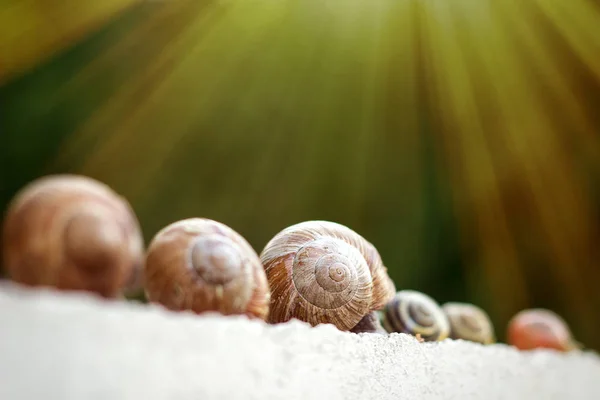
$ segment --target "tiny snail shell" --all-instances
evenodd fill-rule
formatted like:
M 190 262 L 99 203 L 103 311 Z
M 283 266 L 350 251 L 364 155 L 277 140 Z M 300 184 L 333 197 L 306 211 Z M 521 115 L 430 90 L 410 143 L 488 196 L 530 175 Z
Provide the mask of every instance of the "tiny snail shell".
M 442 309 L 448 318 L 450 325 L 450 338 L 455 339 L 460 339 L 485 344 L 493 344 L 496 340 L 493 325 L 487 313 L 481 308 L 469 303 L 449 302 L 442 305 Z
M 175 311 L 189 310 L 198 314 L 212 311 L 227 315 L 245 315 L 251 318 L 267 319 L 270 292 L 263 267 L 257 254 L 248 242 L 239 234 L 231 228 L 219 222 L 202 218 L 189 218 L 172 223 L 158 232 L 152 240 L 148 248 L 145 266 L 145 290 L 148 301 L 161 304 L 168 309 Z
M 578 343 L 574 341 L 572 334 L 565 320 L 553 311 L 538 308 L 524 310 L 516 314 L 509 322 L 508 326 L 507 339 L 508 343 L 521 350 L 529 350 L 540 348 L 554 349 L 560 351 L 566 352 L 578 348 Z
M 383 313 L 383 326 L 390 333 L 394 332 L 403 333 L 414 335 L 420 335 L 423 340 L 428 342 L 445 340 L 449 335 L 450 331 L 449 322 L 445 314 L 437 302 L 427 295 L 418 291 L 408 290 L 403 290 L 398 292 L 386 306 Z
M 261 253 L 261 260 L 265 268 L 272 294 L 270 306 L 269 323 L 282 323 L 294 318 L 315 326 L 322 323 L 334 324 L 339 330 L 348 331 L 353 328 L 371 311 L 380 309 L 394 296 L 395 288 L 377 251 L 371 243 L 349 228 L 337 223 L 326 221 L 306 221 L 291 226 L 276 234 L 267 244 Z
M 44 286 L 58 289 L 93 292 L 107 298 L 119 298 L 129 289 L 134 290 L 142 269 L 144 244 L 138 221 L 128 202 L 106 185 L 88 177 L 66 174 L 62 175 L 48 175 L 31 182 L 17 193 L 8 207 L 3 228 L 3 243 L 4 265 L 11 280 L 29 286 Z

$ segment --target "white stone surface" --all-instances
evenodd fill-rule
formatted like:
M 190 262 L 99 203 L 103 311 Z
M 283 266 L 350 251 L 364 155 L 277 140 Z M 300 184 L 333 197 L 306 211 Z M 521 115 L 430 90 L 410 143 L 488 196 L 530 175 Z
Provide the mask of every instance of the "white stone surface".
M 156 306 L 104 301 L 91 296 L 27 290 L 3 283 L 0 288 L 0 400 L 164 399 L 378 399 L 445 399 L 570 399 L 575 400 L 600 399 L 600 359 L 595 353 L 561 354 L 549 351 L 521 352 L 504 345 L 483 346 L 467 342 L 447 340 L 441 343 L 419 343 L 410 336 L 398 334 L 387 336 L 343 333 L 330 326 L 311 327 L 298 321 L 273 326 L 239 317 L 202 316 L 171 313 Z

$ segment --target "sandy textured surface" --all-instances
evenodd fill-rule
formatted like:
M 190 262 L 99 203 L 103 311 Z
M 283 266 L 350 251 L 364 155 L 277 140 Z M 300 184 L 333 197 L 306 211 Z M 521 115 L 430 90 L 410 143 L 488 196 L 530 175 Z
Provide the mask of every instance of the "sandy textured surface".
M 85 295 L 56 295 L 48 291 L 35 292 L 5 285 L 0 286 L 0 399 L 59 399 L 64 400 L 103 399 L 366 399 L 546 399 L 600 399 L 600 357 L 590 353 L 563 355 L 548 351 L 522 353 L 503 345 L 485 346 L 450 340 L 437 344 L 421 344 L 411 337 L 399 334 L 383 335 L 341 333 L 331 326 L 312 328 L 300 322 L 272 326 L 238 317 L 226 318 L 213 315 L 204 317 L 170 313 L 157 307 L 129 303 L 107 302 Z

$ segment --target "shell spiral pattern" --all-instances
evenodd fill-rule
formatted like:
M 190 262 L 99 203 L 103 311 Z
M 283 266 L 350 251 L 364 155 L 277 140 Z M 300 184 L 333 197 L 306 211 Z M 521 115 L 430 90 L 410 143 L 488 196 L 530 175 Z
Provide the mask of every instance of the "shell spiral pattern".
M 136 289 L 142 269 L 144 244 L 138 221 L 128 202 L 106 185 L 88 177 L 75 175 L 50 175 L 35 180 L 21 190 L 13 199 L 7 210 L 3 230 L 3 244 L 4 264 L 10 278 L 16 282 L 32 286 L 46 286 L 64 290 L 77 290 L 93 292 L 107 298 L 121 297 L 124 292 Z
M 150 244 L 147 252 L 145 268 L 145 291 L 149 301 L 161 304 L 171 310 L 177 311 L 190 310 L 196 313 L 212 311 L 227 315 L 246 315 L 252 318 L 266 319 L 270 294 L 264 270 L 257 253 L 242 236 L 229 227 L 219 222 L 202 218 L 190 218 L 170 224 L 157 233 Z
M 442 309 L 448 318 L 450 325 L 450 337 L 453 339 L 460 339 L 485 344 L 490 344 L 495 342 L 495 335 L 492 323 L 486 312 L 480 308 L 474 305 L 466 303 L 450 302 L 442 305 Z
M 383 313 L 383 325 L 386 330 L 391 333 L 395 332 L 415 335 L 419 334 L 424 341 L 440 341 L 446 339 L 450 332 L 450 328 L 449 321 L 439 305 L 430 297 L 421 292 L 409 290 L 398 291 L 394 297 L 386 306 Z
M 271 298 L 269 322 L 274 323 L 285 322 L 293 318 L 307 322 L 314 326 L 323 323 L 330 323 L 345 331 L 349 330 L 358 324 L 361 319 L 371 311 L 382 308 L 395 292 L 394 286 L 374 246 L 351 229 L 336 223 L 325 221 L 307 221 L 289 227 L 278 233 L 265 247 L 261 253 L 261 260 L 264 266 L 271 289 Z

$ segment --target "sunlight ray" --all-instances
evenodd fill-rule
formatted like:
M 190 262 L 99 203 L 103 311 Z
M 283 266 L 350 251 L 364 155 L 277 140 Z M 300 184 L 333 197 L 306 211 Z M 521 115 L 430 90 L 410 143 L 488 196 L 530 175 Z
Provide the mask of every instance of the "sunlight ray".
M 427 3 L 428 19 L 427 26 L 435 78 L 435 82 L 444 139 L 448 154 L 457 152 L 460 156 L 459 163 L 463 165 L 455 183 L 455 190 L 465 190 L 468 197 L 467 203 L 459 204 L 459 208 L 467 205 L 468 209 L 462 212 L 462 224 L 472 219 L 473 227 L 477 240 L 486 243 L 486 247 L 481 247 L 481 265 L 485 270 L 495 298 L 503 297 L 506 292 L 513 291 L 514 296 L 501 305 L 496 305 L 499 315 L 506 316 L 526 303 L 524 284 L 519 272 L 521 266 L 514 247 L 499 193 L 497 173 L 486 138 L 485 125 L 481 120 L 480 103 L 483 99 L 476 99 L 473 84 L 475 70 L 468 67 L 461 41 L 461 21 L 456 16 L 456 3 L 437 3 Z M 490 12 L 484 3 L 469 10 L 480 18 Z M 465 212 L 474 213 L 472 218 L 466 216 Z M 451 145 L 452 141 L 456 141 L 456 146 Z
M 99 142 L 105 142 L 115 135 L 115 126 L 110 124 L 120 124 L 134 113 L 146 94 L 154 88 L 154 83 L 158 82 L 175 67 L 175 60 L 180 59 L 187 49 L 181 42 L 180 38 L 185 29 L 189 27 L 189 16 L 198 10 L 198 6 L 190 7 L 193 3 L 181 1 L 170 3 L 168 9 L 163 3 L 160 9 L 156 9 L 138 26 L 132 28 L 131 34 L 109 47 L 105 52 L 98 54 L 94 61 L 84 66 L 54 94 L 59 104 L 64 98 L 73 97 L 83 86 L 92 84 L 104 75 L 125 76 L 131 71 L 131 75 L 105 102 L 102 107 L 96 110 L 84 127 L 68 136 L 54 158 L 49 164 L 48 169 L 70 163 L 78 164 L 80 159 L 87 159 L 89 149 L 94 149 Z M 118 65 L 120 70 L 114 71 Z
M 562 34 L 572 48 L 583 62 L 598 79 L 600 79 L 600 37 L 597 31 L 600 21 L 600 10 L 590 0 L 570 0 L 568 3 L 560 0 L 535 0 L 535 3 L 544 14 Z
M 507 32 L 514 31 L 511 41 L 524 47 L 528 56 L 528 63 L 541 75 L 540 84 L 551 88 L 552 99 L 558 102 L 561 112 L 560 117 L 565 117 L 567 124 L 571 126 L 573 131 L 569 139 L 579 143 L 578 150 L 590 154 L 589 159 L 596 163 L 596 168 L 600 168 L 600 140 L 593 125 L 581 107 L 580 101 L 569 86 L 565 78 L 566 72 L 555 55 L 552 54 L 551 46 L 543 36 L 543 32 L 533 24 L 526 22 L 533 19 L 533 15 L 527 13 L 528 9 L 523 3 L 517 0 L 504 0 L 495 3 L 501 16 L 498 20 L 504 23 L 504 28 Z M 548 109 L 547 118 L 557 118 L 556 114 L 551 116 Z M 528 18 L 523 18 L 524 14 Z
M 576 229 L 586 230 L 587 224 L 585 218 L 586 206 L 583 202 L 583 197 L 576 194 L 581 187 L 574 182 L 575 175 L 570 171 L 570 166 L 563 156 L 552 126 L 539 107 L 539 100 L 533 90 L 519 90 L 529 86 L 522 73 L 523 68 L 506 41 L 506 37 L 493 17 L 475 19 L 462 18 L 463 28 L 469 30 L 478 50 L 477 53 L 491 75 L 488 80 L 493 77 L 493 92 L 500 108 L 502 122 L 505 127 L 504 136 L 510 138 L 509 144 L 516 164 L 528 181 L 535 203 L 535 209 L 539 212 L 540 222 L 545 229 L 541 232 L 548 240 L 557 262 L 551 263 L 552 270 L 566 283 L 563 294 L 564 300 L 589 316 L 593 311 L 591 306 L 587 305 L 582 275 L 577 273 L 578 266 L 572 263 L 577 257 L 573 247 L 575 244 L 571 230 Z M 503 54 L 502 63 L 498 63 L 497 54 Z
M 128 168 L 128 159 L 135 160 L 136 169 L 139 169 L 135 180 L 127 183 L 129 197 L 135 200 L 157 175 L 165 158 L 173 147 L 189 131 L 191 122 L 210 112 L 211 106 L 210 96 L 227 82 L 226 74 L 241 67 L 240 61 L 253 50 L 257 39 L 264 34 L 264 21 L 273 19 L 274 15 L 267 13 L 259 13 L 263 18 L 244 19 L 248 14 L 248 9 L 234 7 L 235 3 L 208 32 L 203 32 L 206 23 L 210 23 L 217 10 L 201 13 L 180 40 L 179 45 L 172 44 L 164 57 L 181 55 L 169 75 L 164 77 L 160 82 L 139 82 L 143 85 L 155 85 L 155 91 L 151 95 L 136 99 L 138 103 L 132 106 L 136 109 L 126 121 L 120 120 L 119 126 L 114 127 L 109 138 L 105 139 L 80 170 L 91 175 L 101 175 L 119 182 L 120 171 L 124 168 Z M 132 99 L 128 96 L 112 99 L 110 108 L 117 110 L 125 104 L 131 104 Z M 244 52 L 229 52 L 225 46 L 230 40 L 239 40 Z M 235 31 L 222 23 L 223 18 L 235 18 L 242 22 Z M 199 77 L 204 75 L 212 78 L 199 80 L 194 76 Z M 106 161 L 112 153 L 113 161 L 107 165 Z M 202 97 L 193 96 L 193 93 L 203 93 Z M 206 63 L 198 63 L 198 59 L 204 59 Z M 113 159 L 118 153 L 120 160 Z M 199 101 L 188 101 L 196 97 Z M 105 117 L 110 121 L 110 113 Z M 98 129 L 91 125 L 90 129 Z M 97 118 L 102 121 L 101 115 Z
M 76 0 L 48 3 L 44 0 L 21 0 L 4 2 L 0 8 L 0 76 L 0 84 L 4 83 L 14 76 L 18 76 L 36 65 L 45 61 L 96 29 L 110 19 L 139 4 L 142 0 L 106 0 L 95 2 L 81 2 Z

